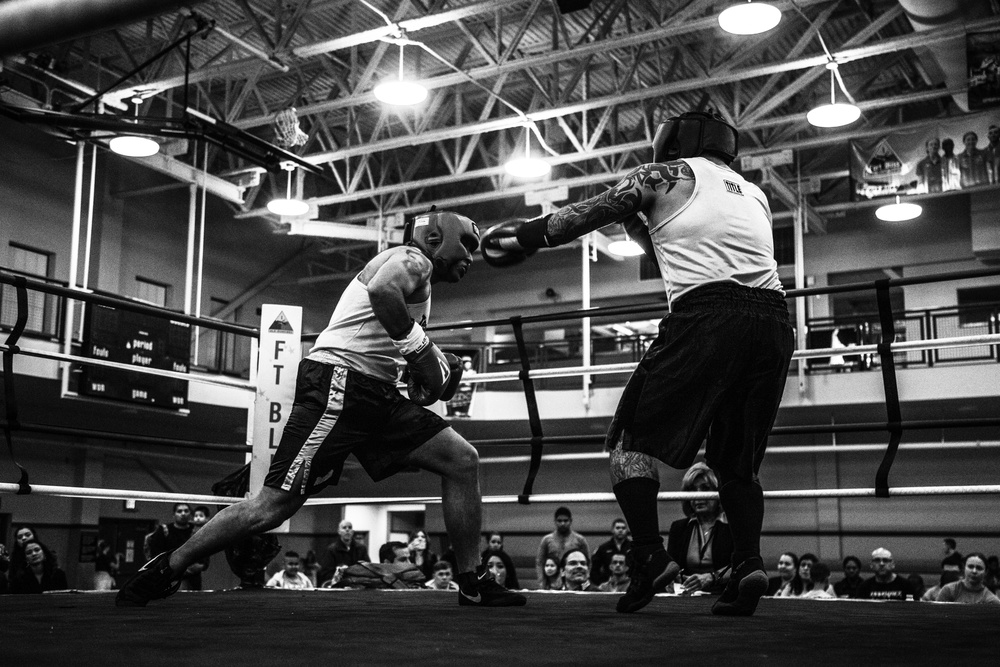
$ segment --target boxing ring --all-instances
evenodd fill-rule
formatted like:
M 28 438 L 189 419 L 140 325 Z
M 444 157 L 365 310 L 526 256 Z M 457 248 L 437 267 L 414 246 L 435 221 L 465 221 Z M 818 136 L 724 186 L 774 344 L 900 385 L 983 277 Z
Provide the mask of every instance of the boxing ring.
M 233 591 L 183 592 L 143 609 L 116 609 L 109 593 L 73 592 L 1 597 L 0 652 L 14 664 L 54 664 L 72 656 L 80 664 L 200 664 L 224 660 L 249 661 L 265 653 L 303 660 L 332 654 L 348 664 L 387 664 L 407 660 L 430 664 L 464 664 L 500 656 L 515 664 L 604 664 L 619 660 L 648 663 L 670 660 L 697 665 L 735 654 L 745 664 L 801 664 L 805 652 L 810 663 L 837 664 L 860 660 L 899 664 L 945 655 L 949 661 L 980 657 L 1000 644 L 988 628 L 996 624 L 997 612 L 988 606 L 764 599 L 752 619 L 714 618 L 702 596 L 661 596 L 641 614 L 616 615 L 613 595 L 529 591 L 526 608 L 486 610 L 459 608 L 452 596 L 432 591 Z M 1000 484 L 893 486 L 888 482 L 896 452 L 909 449 L 993 449 L 1000 442 L 900 443 L 904 432 L 928 429 L 996 428 L 1000 419 L 902 420 L 896 380 L 896 356 L 910 352 L 999 345 L 1000 333 L 897 342 L 895 320 L 888 298 L 889 287 L 997 275 L 998 269 L 789 291 L 788 298 L 874 288 L 878 297 L 882 336 L 877 344 L 853 346 L 849 354 L 878 356 L 885 395 L 885 421 L 775 426 L 773 436 L 851 433 L 885 433 L 887 445 L 851 444 L 770 447 L 768 457 L 881 450 L 883 457 L 870 487 L 766 489 L 768 500 L 866 498 L 876 504 L 885 498 L 1000 494 Z M 469 440 L 478 447 L 529 452 L 482 458 L 483 466 L 528 464 L 521 492 L 485 495 L 483 504 L 517 506 L 538 503 L 613 503 L 611 492 L 534 493 L 536 477 L 563 463 L 607 458 L 600 450 L 545 454 L 545 446 L 592 450 L 604 441 L 601 435 L 545 435 L 534 382 L 544 379 L 630 373 L 636 363 L 532 369 L 524 334 L 524 324 L 663 311 L 663 305 L 586 309 L 546 315 L 430 326 L 427 331 L 488 326 L 511 326 L 519 352 L 519 370 L 477 373 L 464 381 L 477 384 L 520 382 L 524 393 L 531 437 Z M 0 272 L 0 283 L 13 286 L 18 297 L 18 322 L 0 347 L 4 357 L 5 430 L 12 462 L 17 434 L 32 432 L 247 454 L 246 444 L 203 442 L 19 422 L 14 360 L 20 355 L 65 363 L 102 366 L 254 393 L 255 383 L 221 376 L 158 370 L 19 345 L 28 288 L 67 299 L 107 304 L 254 338 L 258 329 L 200 318 Z M 23 469 L 20 481 L 0 480 L 0 493 L 52 497 L 224 505 L 240 500 L 226 496 L 34 483 Z M 306 505 L 438 504 L 441 497 L 392 495 L 310 498 Z M 844 348 L 797 349 L 793 357 L 801 368 L 805 360 L 844 354 Z M 715 493 L 662 491 L 660 501 L 718 497 Z

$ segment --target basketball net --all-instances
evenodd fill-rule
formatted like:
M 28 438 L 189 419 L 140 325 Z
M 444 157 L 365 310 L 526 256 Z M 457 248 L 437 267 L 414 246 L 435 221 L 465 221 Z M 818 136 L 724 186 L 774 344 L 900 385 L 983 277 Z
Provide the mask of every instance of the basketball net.
M 274 116 L 274 121 L 276 140 L 279 145 L 285 148 L 289 148 L 305 144 L 309 136 L 300 129 L 297 113 L 295 107 L 290 107 L 279 112 Z

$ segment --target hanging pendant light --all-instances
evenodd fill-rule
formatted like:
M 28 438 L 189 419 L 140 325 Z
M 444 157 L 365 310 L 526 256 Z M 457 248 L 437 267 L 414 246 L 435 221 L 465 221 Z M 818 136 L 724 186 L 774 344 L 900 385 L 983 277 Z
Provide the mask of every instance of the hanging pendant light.
M 544 160 L 532 156 L 530 152 L 530 141 L 531 127 L 525 127 L 525 154 L 523 158 L 517 158 L 509 160 L 504 166 L 506 172 L 512 177 L 525 179 L 538 178 L 548 175 L 551 170 L 551 165 Z
M 155 141 L 147 137 L 135 135 L 124 135 L 112 138 L 109 142 L 109 148 L 117 154 L 129 157 L 149 157 L 159 152 L 159 144 Z M 135 105 L 135 116 L 138 117 L 139 106 L 142 102 L 142 98 L 136 97 L 131 100 Z
M 418 83 L 404 80 L 404 59 L 403 54 L 404 44 L 400 42 L 399 67 L 398 78 L 387 80 L 375 86 L 373 90 L 375 97 L 385 104 L 396 106 L 411 106 L 421 103 L 426 99 L 428 92 L 426 88 Z
M 849 103 L 837 103 L 835 93 L 837 63 L 832 60 L 825 66 L 830 70 L 831 80 L 830 104 L 821 105 L 807 112 L 807 121 L 814 126 L 823 128 L 840 127 L 856 121 L 861 116 L 861 111 L 856 105 Z
M 922 212 L 922 207 L 918 204 L 907 202 L 901 202 L 898 194 L 895 198 L 895 203 L 884 205 L 875 210 L 875 214 L 877 218 L 884 221 L 893 222 L 906 221 L 914 219 L 920 216 Z
M 780 22 L 781 12 L 778 8 L 765 2 L 753 2 L 749 0 L 744 4 L 733 5 L 722 12 L 718 18 L 720 27 L 727 32 L 740 35 L 749 35 L 762 33 L 772 29 Z
M 266 208 L 273 214 L 282 216 L 293 217 L 304 215 L 309 212 L 309 205 L 303 201 L 292 197 L 291 185 L 292 173 L 295 169 L 294 163 L 290 162 L 285 162 L 280 166 L 288 172 L 287 179 L 287 194 L 286 198 L 280 198 L 269 201 Z

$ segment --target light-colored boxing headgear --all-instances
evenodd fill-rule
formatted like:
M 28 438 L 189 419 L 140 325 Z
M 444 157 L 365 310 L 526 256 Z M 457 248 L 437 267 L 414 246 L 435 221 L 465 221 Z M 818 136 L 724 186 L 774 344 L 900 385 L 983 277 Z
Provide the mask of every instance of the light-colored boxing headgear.
M 421 250 L 434 263 L 433 276 L 438 280 L 449 282 L 458 282 L 464 275 L 467 266 L 464 261 L 471 262 L 472 255 L 480 245 L 480 236 L 478 227 L 471 219 L 455 213 L 446 211 L 433 211 L 416 216 L 407 226 L 404 235 L 404 242 Z
M 715 155 L 723 159 L 728 165 L 738 156 L 739 134 L 735 127 L 726 122 L 719 114 L 694 111 L 670 118 L 659 125 L 652 144 L 653 154 L 653 162 L 662 162 L 707 154 Z

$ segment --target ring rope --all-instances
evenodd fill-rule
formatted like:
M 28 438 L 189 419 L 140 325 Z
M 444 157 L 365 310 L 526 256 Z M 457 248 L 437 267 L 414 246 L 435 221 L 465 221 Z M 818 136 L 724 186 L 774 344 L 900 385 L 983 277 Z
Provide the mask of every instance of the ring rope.
M 880 444 L 850 444 L 846 445 L 818 445 L 784 446 L 768 448 L 767 455 L 815 453 L 843 453 L 873 451 L 884 451 L 885 447 Z M 964 441 L 947 443 L 939 442 L 899 444 L 899 449 L 933 451 L 956 449 L 985 449 L 1000 448 L 1000 441 Z M 542 461 L 562 461 L 599 460 L 609 458 L 609 452 L 590 452 L 551 454 L 542 456 Z M 530 462 L 531 457 L 527 455 L 512 455 L 480 458 L 480 463 L 485 464 Z M 704 450 L 700 450 L 699 455 L 704 456 Z
M 229 387 L 249 391 L 255 391 L 256 387 L 253 383 L 215 376 L 199 375 L 133 365 L 56 352 L 26 348 L 17 348 L 15 351 L 28 356 L 43 358 L 60 361 L 68 361 L 148 374 L 186 381 L 190 381 Z M 0 344 L 0 351 L 7 352 L 10 348 L 6 345 Z
M 234 504 L 244 499 L 235 497 L 161 492 L 150 492 L 114 489 L 102 489 L 32 484 L 32 495 L 95 499 L 138 500 L 157 502 L 185 502 L 209 504 Z M 801 489 L 764 491 L 764 497 L 772 499 L 807 499 L 876 497 L 877 490 L 873 488 L 850 488 L 846 489 Z M 1000 494 L 1000 485 L 958 485 L 953 486 L 899 487 L 889 488 L 889 496 L 914 496 Z M 423 496 L 419 497 L 369 497 L 311 498 L 305 501 L 307 505 L 407 504 L 441 504 L 441 497 Z M 531 502 L 614 502 L 618 498 L 611 492 L 568 494 L 535 494 L 530 497 Z M 660 492 L 657 497 L 660 501 L 706 499 L 718 499 L 718 492 Z M 483 496 L 483 504 L 515 504 L 521 502 L 518 495 Z M 17 484 L 0 483 L 0 493 L 16 493 L 19 488 Z

